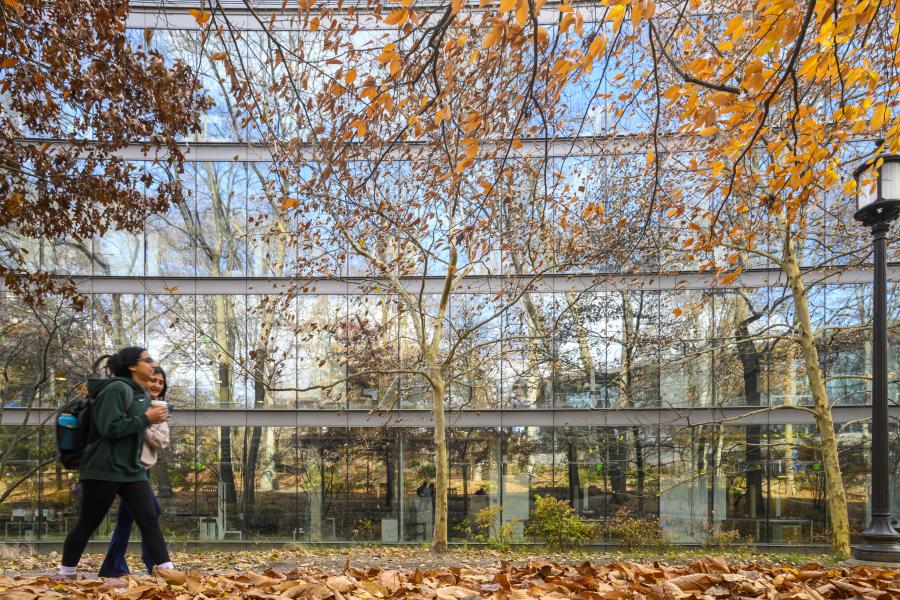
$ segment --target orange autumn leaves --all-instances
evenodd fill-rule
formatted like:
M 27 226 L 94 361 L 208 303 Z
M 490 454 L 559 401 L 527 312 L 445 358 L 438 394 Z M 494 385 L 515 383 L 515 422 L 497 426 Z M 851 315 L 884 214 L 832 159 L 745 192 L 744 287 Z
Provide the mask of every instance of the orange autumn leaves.
M 540 65 L 547 106 L 559 100 L 558 90 L 592 72 L 597 64 L 619 66 L 618 80 L 625 93 L 605 95 L 614 106 L 607 113 L 621 116 L 640 109 L 646 114 L 643 134 L 656 138 L 664 134 L 682 134 L 682 143 L 663 150 L 693 153 L 687 167 L 693 189 L 720 202 L 712 210 L 689 211 L 697 196 L 663 188 L 656 208 L 664 213 L 674 207 L 705 231 L 694 237 L 690 253 L 709 253 L 721 243 L 752 246 L 758 233 L 746 227 L 732 240 L 733 225 L 721 222 L 722 206 L 749 207 L 751 221 L 783 205 L 767 201 L 772 196 L 789 204 L 788 223 L 792 223 L 798 208 L 824 192 L 851 194 L 853 185 L 841 170 L 853 143 L 866 138 L 886 137 L 886 149 L 900 151 L 900 122 L 895 118 L 898 84 L 896 42 L 900 8 L 874 0 L 839 3 L 821 0 L 758 0 L 754 3 L 728 1 L 716 3 L 715 14 L 707 14 L 700 0 L 690 0 L 686 6 L 659 6 L 652 0 L 604 0 L 592 6 L 505 0 L 479 3 L 480 37 L 474 50 L 454 58 L 448 51 L 441 58 L 471 63 L 480 55 L 493 52 L 510 55 L 554 43 L 554 49 Z M 384 23 L 403 29 L 417 10 L 412 1 L 388 13 Z M 396 80 L 405 56 L 394 48 L 395 56 L 381 58 Z M 644 152 L 649 171 L 666 157 L 650 142 Z M 455 164 L 457 174 L 473 166 L 483 156 L 466 157 Z M 440 102 L 435 103 L 438 123 L 447 119 Z M 630 55 L 641 68 L 622 69 Z
M 141 42 L 127 34 L 128 2 L 119 1 L 78 0 L 31 2 L 4 0 L 0 7 L 3 17 L 0 40 L 0 94 L 4 95 L 0 117 L 0 244 L 4 249 L 0 262 L 0 275 L 8 287 L 28 303 L 41 304 L 48 294 L 62 293 L 80 307 L 85 301 L 73 284 L 38 269 L 25 239 L 64 239 L 76 244 L 112 230 L 141 231 L 149 213 L 161 213 L 189 195 L 178 177 L 160 176 L 160 172 L 182 173 L 185 159 L 179 141 L 201 131 L 201 114 L 212 104 L 188 64 L 180 60 L 165 61 L 147 33 Z M 138 147 L 159 172 L 124 158 L 120 152 L 131 144 Z M 198 22 L 210 17 L 197 13 Z
M 285 573 L 270 569 L 261 573 L 249 572 L 204 573 L 160 570 L 155 577 L 141 576 L 120 580 L 84 579 L 77 581 L 59 581 L 44 577 L 0 577 L 0 591 L 6 599 L 52 598 L 189 599 L 230 598 L 337 600 L 361 600 L 375 598 L 411 598 L 429 600 L 609 600 L 731 598 L 781 600 L 826 600 L 845 598 L 888 600 L 900 595 L 900 571 L 873 567 L 827 568 L 817 564 L 768 567 L 755 564 L 731 565 L 720 557 L 708 557 L 685 566 L 620 562 L 604 565 L 564 565 L 540 560 L 516 567 L 506 562 L 484 569 L 450 566 L 425 570 L 403 571 L 345 566 L 342 572 L 311 568 L 297 568 Z
M 860 141 L 886 138 L 884 149 L 900 150 L 900 124 L 893 116 L 897 100 L 896 48 L 897 10 L 879 2 L 832 3 L 820 1 L 758 0 L 751 10 L 737 11 L 694 31 L 676 27 L 657 32 L 653 39 L 664 56 L 663 121 L 701 140 L 689 169 L 705 183 L 704 193 L 717 200 L 714 209 L 695 215 L 706 234 L 695 236 L 692 252 L 708 252 L 721 243 L 753 248 L 759 229 L 745 226 L 732 235 L 734 223 L 722 217 L 726 213 L 750 215 L 742 223 L 765 220 L 767 213 L 786 209 L 787 225 L 793 224 L 808 203 L 820 201 L 825 194 L 850 195 L 854 186 L 844 167 L 868 147 L 859 146 Z

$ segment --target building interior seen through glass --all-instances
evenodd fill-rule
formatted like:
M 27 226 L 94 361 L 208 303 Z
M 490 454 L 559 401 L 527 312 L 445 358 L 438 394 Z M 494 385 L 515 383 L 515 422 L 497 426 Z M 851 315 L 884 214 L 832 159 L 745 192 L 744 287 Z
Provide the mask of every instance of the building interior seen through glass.
M 83 308 L 52 295 L 35 307 L 0 287 L 0 447 L 15 447 L 0 470 L 0 540 L 61 541 L 76 521 L 80 489 L 76 474 L 58 464 L 52 421 L 54 411 L 81 393 L 95 358 L 129 345 L 145 346 L 167 372 L 172 441 L 150 474 L 162 508 L 161 521 L 167 540 L 428 542 L 435 519 L 434 391 L 423 374 L 423 328 L 441 331 L 435 347 L 447 385 L 441 398 L 447 421 L 450 540 L 465 541 L 466 526 L 487 506 L 522 539 L 538 497 L 566 499 L 582 518 L 600 525 L 622 514 L 653 518 L 674 543 L 702 543 L 713 532 L 732 531 L 739 543 L 829 545 L 826 477 L 805 361 L 796 337 L 801 319 L 783 274 L 769 257 L 779 252 L 777 231 L 759 235 L 760 252 L 736 258 L 745 268 L 740 282 L 724 282 L 702 268 L 707 258 L 680 251 L 693 234 L 674 219 L 648 219 L 641 245 L 629 246 L 636 232 L 623 229 L 614 241 L 630 255 L 600 254 L 576 268 L 549 268 L 532 287 L 515 288 L 543 263 L 507 250 L 503 240 L 515 225 L 504 223 L 477 259 L 465 257 L 466 280 L 453 290 L 436 329 L 445 262 L 399 264 L 394 276 L 417 296 L 418 313 L 348 248 L 323 235 L 316 244 L 297 245 L 282 207 L 296 190 L 272 188 L 278 176 L 270 158 L 247 149 L 262 134 L 229 114 L 233 99 L 211 56 L 236 51 L 212 36 L 203 44 L 184 7 L 133 14 L 128 36 L 151 43 L 168 61 L 179 57 L 197 69 L 213 100 L 181 174 L 165 173 L 132 148 L 135 169 L 181 179 L 188 194 L 164 213 L 151 215 L 140 232 L 111 231 L 88 240 L 16 238 L 35 268 L 72 278 L 85 300 Z M 799 267 L 811 270 L 804 298 L 835 429 L 853 539 L 869 522 L 872 319 L 872 259 L 859 243 L 869 235 L 852 219 L 851 199 L 828 196 L 810 204 L 798 242 Z M 637 205 L 618 188 L 638 185 L 647 154 L 622 152 L 615 162 L 585 154 L 550 159 L 557 178 L 625 215 Z M 894 515 L 900 513 L 900 245 L 891 233 L 888 276 L 890 485 Z M 248 21 L 239 42 L 246 61 L 262 60 L 268 40 Z M 384 188 L 404 179 L 408 164 L 398 160 L 384 164 Z M 606 116 L 598 110 L 579 134 L 602 135 Z M 114 526 L 115 505 L 94 539 L 108 539 Z M 581 82 L 618 95 L 614 78 Z M 565 218 L 555 213 L 546 215 L 549 230 L 565 230 Z M 510 194 L 535 183 L 516 175 L 509 177 Z
M 450 431 L 451 476 L 449 510 L 452 538 L 462 539 L 461 524 L 486 506 L 502 505 L 502 519 L 522 531 L 536 496 L 551 496 L 568 500 L 584 518 L 600 523 L 621 511 L 656 517 L 674 542 L 698 542 L 714 527 L 726 528 L 756 542 L 810 544 L 828 540 L 823 474 L 812 425 L 606 427 L 553 425 L 540 427 L 454 428 Z M 428 485 L 434 476 L 430 430 L 417 428 L 289 427 L 229 427 L 233 455 L 230 463 L 221 462 L 222 427 L 174 427 L 172 447 L 152 476 L 163 508 L 162 524 L 173 539 L 316 540 L 427 541 L 431 535 L 434 508 Z M 53 452 L 52 431 L 43 428 L 6 468 L 5 479 L 29 474 L 27 483 L 19 488 L 3 519 L 5 539 L 60 540 L 74 521 L 79 488 L 75 478 L 52 461 L 42 464 Z M 855 529 L 866 523 L 866 429 L 849 427 L 840 448 Z M 112 511 L 98 537 L 110 536 L 115 515 Z M 258 445 L 259 459 L 248 460 L 252 446 Z

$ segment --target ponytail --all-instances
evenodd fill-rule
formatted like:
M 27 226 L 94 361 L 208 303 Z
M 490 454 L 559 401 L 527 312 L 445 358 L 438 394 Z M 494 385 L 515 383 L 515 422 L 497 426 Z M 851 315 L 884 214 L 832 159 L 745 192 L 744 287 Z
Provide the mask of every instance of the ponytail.
M 113 355 L 107 354 L 98 358 L 93 364 L 90 372 L 94 374 L 98 373 L 101 362 L 107 361 Z
M 140 358 L 140 355 L 147 349 L 137 346 L 122 348 L 114 354 L 103 355 L 95 361 L 92 368 L 96 374 L 100 365 L 104 360 L 107 373 L 112 376 L 131 378 L 132 374 L 129 367 L 136 365 Z

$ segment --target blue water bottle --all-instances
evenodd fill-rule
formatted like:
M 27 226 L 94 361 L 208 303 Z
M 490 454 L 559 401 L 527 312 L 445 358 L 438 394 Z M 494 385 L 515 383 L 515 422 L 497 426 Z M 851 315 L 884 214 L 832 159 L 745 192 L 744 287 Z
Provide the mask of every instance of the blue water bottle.
M 61 430 L 59 444 L 60 450 L 75 450 L 76 432 L 78 425 L 78 419 L 74 415 L 68 414 L 61 414 L 58 418 L 57 422 Z

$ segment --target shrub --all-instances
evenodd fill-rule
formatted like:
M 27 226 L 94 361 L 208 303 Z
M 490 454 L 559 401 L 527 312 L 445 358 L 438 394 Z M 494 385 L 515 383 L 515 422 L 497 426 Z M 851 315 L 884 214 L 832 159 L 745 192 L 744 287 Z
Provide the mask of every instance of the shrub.
M 371 541 L 375 540 L 379 524 L 368 518 L 363 518 L 356 521 L 351 530 L 352 539 L 359 541 Z
M 740 532 L 735 529 L 719 529 L 715 528 L 707 534 L 702 546 L 709 548 L 730 548 L 735 543 L 740 543 L 744 541 Z
M 610 538 L 618 541 L 622 549 L 630 551 L 648 548 L 656 548 L 667 545 L 667 537 L 661 526 L 658 518 L 644 517 L 631 517 L 627 508 L 622 507 L 605 524 L 605 532 Z
M 537 496 L 534 509 L 530 517 L 526 530 L 526 534 L 535 539 L 541 540 L 550 548 L 556 550 L 568 547 L 576 547 L 581 546 L 592 539 L 598 538 L 598 530 L 596 526 L 583 520 L 567 502 L 550 497 Z
M 469 541 L 484 543 L 497 550 L 507 551 L 515 540 L 514 529 L 519 520 L 513 519 L 498 525 L 502 508 L 498 506 L 490 506 L 482 509 L 477 512 L 474 520 L 466 520 L 458 525 L 459 532 Z

